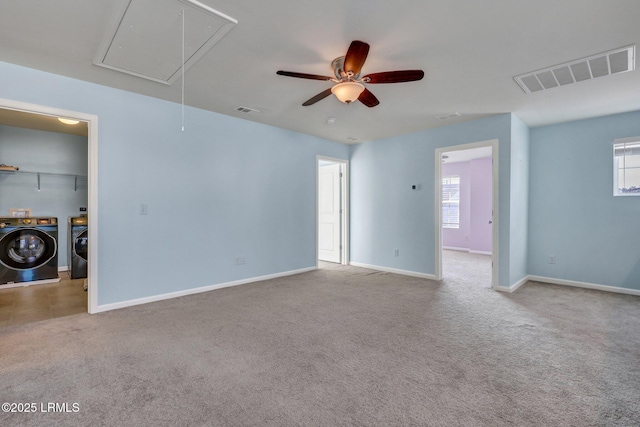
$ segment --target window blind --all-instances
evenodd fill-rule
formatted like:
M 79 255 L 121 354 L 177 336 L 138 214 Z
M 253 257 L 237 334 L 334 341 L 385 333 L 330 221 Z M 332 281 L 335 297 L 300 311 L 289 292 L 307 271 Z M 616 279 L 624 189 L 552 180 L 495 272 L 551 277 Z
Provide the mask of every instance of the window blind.
M 451 176 L 449 177 L 443 177 L 442 182 L 442 223 L 444 228 L 459 228 L 459 211 L 460 189 L 460 176 Z

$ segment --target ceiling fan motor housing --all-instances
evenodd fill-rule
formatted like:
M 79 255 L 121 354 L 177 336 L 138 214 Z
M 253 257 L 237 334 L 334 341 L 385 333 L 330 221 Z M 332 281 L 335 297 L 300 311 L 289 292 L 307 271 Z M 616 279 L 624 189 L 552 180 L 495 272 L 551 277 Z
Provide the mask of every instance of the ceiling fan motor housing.
M 355 80 L 359 79 L 360 74 L 348 76 L 350 75 L 344 69 L 344 64 L 345 56 L 341 56 L 333 60 L 331 64 L 331 67 L 333 70 L 337 80 L 340 81 Z

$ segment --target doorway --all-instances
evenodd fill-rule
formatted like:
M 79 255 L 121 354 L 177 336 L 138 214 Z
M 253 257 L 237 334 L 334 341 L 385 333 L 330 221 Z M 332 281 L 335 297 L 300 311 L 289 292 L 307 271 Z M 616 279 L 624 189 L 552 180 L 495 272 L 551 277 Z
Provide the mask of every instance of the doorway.
M 436 280 L 448 279 L 463 280 L 470 277 L 481 285 L 497 288 L 498 221 L 498 164 L 497 160 L 498 140 L 492 140 L 437 149 L 435 155 L 436 254 Z
M 348 259 L 348 161 L 321 156 L 317 156 L 316 167 L 316 181 L 317 185 L 316 192 L 316 241 L 317 267 L 321 262 L 347 265 Z
M 84 312 L 94 313 L 98 312 L 98 302 L 97 298 L 98 290 L 98 258 L 97 254 L 98 242 L 98 207 L 97 203 L 98 197 L 98 173 L 97 169 L 98 163 L 98 120 L 97 116 L 83 113 L 0 98 L 0 111 L 31 114 L 36 122 L 39 117 L 44 120 L 61 117 L 69 119 L 74 119 L 85 123 L 87 128 L 88 157 L 87 168 L 87 209 L 90 214 L 88 218 L 88 246 L 87 251 L 88 255 L 87 276 L 86 282 L 87 288 L 87 303 Z M 33 287 L 17 287 L 12 289 L 29 289 L 30 292 L 35 293 L 35 288 L 43 287 L 37 290 L 46 293 L 44 287 L 51 286 L 47 284 Z M 38 129 L 37 125 L 32 127 L 24 124 L 20 127 Z M 63 271 L 61 277 L 69 276 L 67 272 Z M 67 239 L 67 235 L 59 236 L 59 239 Z M 58 253 L 61 257 L 65 258 L 68 254 Z M 60 222 L 66 222 L 68 218 L 61 218 Z M 38 185 L 40 185 L 40 179 L 38 175 Z

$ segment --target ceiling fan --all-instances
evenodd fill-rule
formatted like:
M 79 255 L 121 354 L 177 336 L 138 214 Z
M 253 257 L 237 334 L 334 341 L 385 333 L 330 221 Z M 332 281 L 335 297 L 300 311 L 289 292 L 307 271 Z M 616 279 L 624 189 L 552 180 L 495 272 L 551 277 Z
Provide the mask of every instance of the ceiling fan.
M 314 80 L 331 81 L 337 84 L 306 101 L 301 105 L 309 106 L 325 98 L 333 93 L 340 101 L 348 104 L 354 101 L 358 100 L 368 107 L 373 107 L 379 104 L 379 100 L 363 84 L 400 83 L 421 80 L 425 73 L 421 70 L 408 70 L 381 72 L 370 74 L 360 77 L 361 69 L 367 57 L 370 46 L 364 42 L 356 40 L 351 43 L 345 56 L 339 57 L 332 61 L 331 66 L 334 71 L 335 77 L 286 71 L 277 71 L 278 75 Z

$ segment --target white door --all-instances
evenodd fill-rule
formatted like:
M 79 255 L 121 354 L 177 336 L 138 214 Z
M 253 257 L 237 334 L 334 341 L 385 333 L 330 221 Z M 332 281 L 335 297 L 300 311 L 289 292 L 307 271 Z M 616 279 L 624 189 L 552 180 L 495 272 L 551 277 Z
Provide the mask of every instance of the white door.
M 318 260 L 340 263 L 341 259 L 341 187 L 340 183 L 341 177 L 341 168 L 338 163 L 319 167 L 318 202 L 318 216 L 319 220 L 318 227 Z

